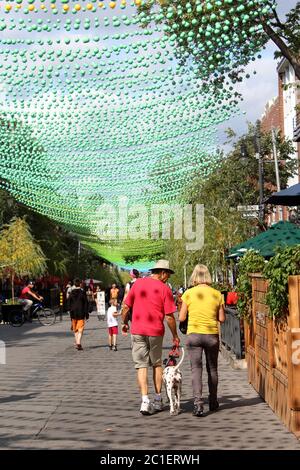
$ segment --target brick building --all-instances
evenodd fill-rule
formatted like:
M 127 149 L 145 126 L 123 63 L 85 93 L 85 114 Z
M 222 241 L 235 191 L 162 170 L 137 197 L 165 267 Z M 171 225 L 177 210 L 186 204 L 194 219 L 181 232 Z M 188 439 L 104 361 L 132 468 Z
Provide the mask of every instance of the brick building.
M 283 134 L 284 125 L 283 116 L 283 108 L 281 103 L 279 97 L 276 97 L 269 101 L 266 106 L 263 116 L 261 118 L 261 128 L 263 132 L 269 132 L 273 128 L 280 130 Z
M 269 132 L 274 128 L 287 138 L 295 141 L 298 136 L 299 140 L 294 144 L 296 152 L 294 156 L 300 163 L 300 116 L 298 110 L 298 121 L 296 107 L 300 102 L 300 90 L 295 86 L 296 80 L 294 70 L 285 58 L 279 64 L 277 68 L 278 76 L 278 96 L 267 103 L 263 116 L 261 118 L 261 127 L 264 132 Z M 281 220 L 289 220 L 289 207 L 279 206 L 275 206 L 272 213 L 267 215 L 268 224 L 270 225 Z M 293 177 L 289 179 L 288 186 L 292 186 L 300 181 L 299 176 L 299 170 Z

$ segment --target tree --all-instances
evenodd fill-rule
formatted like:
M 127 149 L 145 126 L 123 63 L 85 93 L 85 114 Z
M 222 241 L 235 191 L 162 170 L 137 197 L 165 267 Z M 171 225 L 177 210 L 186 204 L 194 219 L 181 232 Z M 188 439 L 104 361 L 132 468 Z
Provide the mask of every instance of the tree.
M 259 203 L 259 194 L 258 161 L 256 157 L 255 138 L 259 125 L 259 121 L 256 126 L 249 124 L 247 133 L 239 138 L 233 145 L 233 150 L 224 158 L 224 154 L 219 154 L 219 160 L 217 165 L 206 180 L 200 178 L 196 178 L 186 191 L 185 197 L 192 203 L 196 200 L 202 202 L 207 206 L 213 207 L 217 200 L 223 200 L 232 208 L 236 208 L 240 205 L 255 205 Z M 286 187 L 288 179 L 294 175 L 298 165 L 296 160 L 292 157 L 295 152 L 292 140 L 283 138 L 279 132 L 276 137 L 276 145 L 279 156 L 279 170 L 281 186 L 282 189 Z M 276 188 L 276 178 L 274 162 L 270 157 L 272 154 L 272 137 L 270 132 L 260 134 L 260 152 L 264 163 L 264 193 L 265 197 L 269 197 Z M 236 135 L 230 130 L 231 137 Z
M 12 297 L 14 300 L 14 280 L 15 276 L 38 276 L 43 274 L 46 268 L 46 260 L 44 254 L 39 245 L 34 239 L 31 233 L 30 228 L 25 220 L 20 218 L 14 218 L 9 225 L 4 226 L 0 234 L 0 272 L 2 276 L 9 273 L 11 278 L 12 292 Z
M 250 124 L 248 132 L 235 142 L 232 151 L 226 156 L 219 152 L 217 164 L 206 179 L 199 177 L 190 181 L 186 187 L 183 197 L 183 202 L 191 204 L 204 204 L 205 211 L 204 244 L 203 248 L 195 252 L 186 252 L 184 240 L 171 240 L 166 246 L 166 254 L 169 258 L 177 274 L 173 277 L 175 283 L 182 284 L 183 276 L 183 264 L 187 261 L 187 270 L 190 271 L 195 264 L 200 262 L 208 266 L 216 279 L 226 283 L 228 274 L 228 262 L 226 258 L 230 248 L 256 234 L 258 229 L 264 229 L 257 218 L 245 218 L 243 212 L 237 210 L 238 206 L 250 206 L 259 204 L 258 161 L 255 157 L 255 151 L 254 138 L 257 127 Z M 276 143 L 278 152 L 280 156 L 279 169 L 281 184 L 282 188 L 286 187 L 288 178 L 294 174 L 297 164 L 291 156 L 295 152 L 292 141 L 284 139 L 278 134 Z M 272 138 L 270 133 L 261 133 L 261 154 L 265 162 L 264 181 L 264 189 L 265 197 L 269 196 L 276 188 L 275 167 L 269 156 L 272 152 Z M 234 137 L 234 133 L 230 131 L 231 136 Z
M 164 24 L 164 30 L 176 47 L 178 57 L 183 64 L 193 57 L 200 77 L 204 82 L 204 88 L 214 85 L 216 91 L 225 88 L 232 92 L 232 84 L 242 81 L 245 74 L 245 67 L 256 58 L 270 39 L 275 43 L 279 50 L 276 56 L 280 55 L 286 58 L 295 70 L 296 77 L 300 80 L 300 2 L 287 14 L 284 23 L 280 20 L 276 8 L 276 2 L 271 0 L 212 0 L 147 0 L 139 9 L 140 25 L 145 26 L 152 21 Z M 235 91 L 234 97 L 238 95 Z

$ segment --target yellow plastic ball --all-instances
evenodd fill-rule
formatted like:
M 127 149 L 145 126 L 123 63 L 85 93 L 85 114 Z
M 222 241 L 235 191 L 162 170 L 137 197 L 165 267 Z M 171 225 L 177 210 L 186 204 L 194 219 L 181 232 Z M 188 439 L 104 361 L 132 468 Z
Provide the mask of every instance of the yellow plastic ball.
M 142 0 L 135 0 L 135 5 L 137 6 L 141 6 L 142 2 Z
M 103 8 L 104 7 L 104 3 L 103 2 L 99 2 L 98 4 L 99 8 Z
M 17 9 L 21 9 L 22 7 L 22 5 L 21 4 L 17 4 L 16 7 Z
M 50 5 L 51 9 L 55 9 L 56 8 L 56 4 L 52 4 Z
M 75 4 L 74 8 L 76 11 L 80 11 L 81 9 L 81 5 L 77 4 Z
M 43 4 L 41 4 L 40 7 L 43 11 L 45 9 L 45 5 Z
M 112 10 L 113 9 L 116 7 L 116 2 L 115 1 L 111 1 L 109 4 L 109 6 Z
M 65 5 L 67 4 L 63 5 L 63 9 L 64 11 L 68 11 L 69 9 L 69 5 Z
M 28 10 L 30 11 L 34 11 L 35 10 L 35 6 L 31 4 L 28 6 Z
M 86 6 L 87 11 L 88 10 L 92 10 L 93 8 L 93 4 L 92 3 L 88 3 Z
M 12 7 L 12 6 L 8 4 L 6 5 L 5 6 L 5 10 L 7 11 L 11 11 Z

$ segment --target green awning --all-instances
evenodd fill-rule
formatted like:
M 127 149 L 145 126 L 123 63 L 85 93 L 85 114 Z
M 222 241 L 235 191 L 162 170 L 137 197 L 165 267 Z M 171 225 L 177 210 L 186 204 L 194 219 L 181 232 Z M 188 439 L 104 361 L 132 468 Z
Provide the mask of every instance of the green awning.
M 267 231 L 263 232 L 252 238 L 230 249 L 230 253 L 228 258 L 235 258 L 243 256 L 247 250 L 253 249 L 260 253 L 263 257 L 268 258 L 274 256 L 276 247 L 281 247 L 292 246 L 300 244 L 300 230 L 297 225 L 290 222 L 285 222 L 281 221 L 270 227 Z

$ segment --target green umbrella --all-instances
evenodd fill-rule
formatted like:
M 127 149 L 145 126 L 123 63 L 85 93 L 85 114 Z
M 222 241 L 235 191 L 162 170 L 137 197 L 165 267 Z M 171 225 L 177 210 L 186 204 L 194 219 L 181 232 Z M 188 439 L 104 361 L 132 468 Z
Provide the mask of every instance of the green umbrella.
M 281 221 L 270 227 L 267 231 L 263 232 L 252 238 L 251 238 L 246 241 L 231 248 L 228 258 L 235 258 L 242 257 L 248 250 L 252 249 L 258 252 L 265 258 L 269 258 L 275 255 L 275 249 L 278 247 L 294 246 L 300 244 L 300 229 L 294 224 L 290 222 L 285 222 Z

